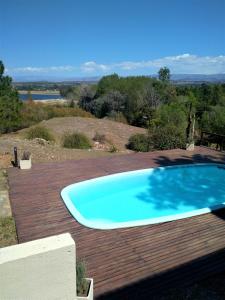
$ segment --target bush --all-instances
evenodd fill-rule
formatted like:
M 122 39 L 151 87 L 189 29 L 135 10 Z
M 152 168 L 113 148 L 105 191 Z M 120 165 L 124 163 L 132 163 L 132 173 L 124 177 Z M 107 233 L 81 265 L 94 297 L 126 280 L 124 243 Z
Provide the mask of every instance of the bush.
M 129 141 L 127 147 L 132 150 L 142 152 L 148 152 L 150 149 L 150 140 L 148 135 L 144 134 L 133 134 L 129 139 Z
M 91 144 L 91 143 L 87 136 L 81 133 L 73 132 L 75 133 L 69 134 L 71 133 L 66 133 L 63 138 L 63 147 L 67 148 L 82 149 L 89 149 L 92 147 Z
M 106 138 L 104 134 L 100 134 L 97 132 L 96 131 L 94 138 L 93 136 L 93 140 L 102 144 L 104 144 L 106 140 Z
M 112 144 L 109 149 L 109 152 L 112 153 L 118 152 L 118 150 L 115 145 Z
M 55 140 L 53 135 L 52 134 L 49 130 L 49 129 L 43 126 L 37 126 L 30 128 L 27 132 L 27 138 L 30 139 L 41 138 L 48 141 L 53 141 Z
M 128 124 L 128 122 L 126 118 L 122 112 L 111 112 L 108 117 L 108 119 L 118 122 L 125 124 Z
M 184 148 L 185 146 L 185 139 L 186 141 L 185 133 L 177 128 L 176 126 L 172 125 L 168 126 L 156 128 L 153 132 L 151 139 L 154 149 L 159 150 L 163 150 L 180 148 Z
M 80 261 L 78 261 L 76 267 L 76 277 L 77 283 L 76 281 L 77 289 L 77 294 L 81 296 L 86 294 L 88 288 L 88 284 L 87 280 L 83 279 L 86 277 L 86 268 L 84 262 Z
M 225 107 L 221 106 L 213 106 L 215 107 L 211 107 L 209 111 L 205 111 L 202 116 L 201 123 L 202 130 L 207 131 L 212 133 L 223 134 L 225 131 Z

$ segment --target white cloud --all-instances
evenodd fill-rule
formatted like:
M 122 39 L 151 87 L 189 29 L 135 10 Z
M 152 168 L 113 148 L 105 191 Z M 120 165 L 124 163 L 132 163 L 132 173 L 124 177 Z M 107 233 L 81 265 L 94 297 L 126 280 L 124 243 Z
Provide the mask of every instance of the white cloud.
M 170 68 L 173 73 L 199 73 L 203 74 L 220 73 L 225 72 L 225 56 L 215 57 L 211 57 L 207 56 L 203 57 L 194 55 L 186 54 L 185 55 L 181 55 L 162 58 L 157 60 L 153 62 L 155 66 L 162 67 L 160 66 L 166 65 Z
M 84 63 L 81 65 L 81 71 L 89 73 L 96 72 L 96 71 L 105 72 L 109 70 L 110 70 L 110 65 L 101 64 L 97 64 L 97 63 L 93 61 L 89 61 Z
M 75 67 L 71 66 L 59 66 L 41 67 L 35 67 L 27 66 L 27 67 L 9 68 L 7 68 L 7 72 L 10 73 L 24 73 L 28 74 L 33 73 L 44 73 L 59 72 L 72 71 L 76 69 Z
M 153 73 L 157 72 L 159 68 L 166 66 L 170 68 L 172 73 L 185 73 L 202 74 L 225 73 L 225 55 L 213 56 L 199 56 L 186 53 L 179 55 L 173 56 L 169 56 L 157 59 L 144 61 L 126 61 L 118 63 L 107 64 L 99 64 L 95 62 L 88 62 L 82 65 L 82 71 L 91 73 L 102 72 L 113 72 L 128 71 L 130 74 L 133 71 L 140 70 L 140 74 L 146 72 Z
M 199 56 L 187 53 L 174 56 L 169 56 L 152 60 L 140 61 L 129 61 L 117 62 L 109 64 L 98 63 L 94 61 L 89 61 L 85 62 L 79 66 L 69 66 L 71 65 L 63 66 L 37 67 L 27 66 L 29 67 L 11 68 L 7 68 L 7 73 L 12 74 L 21 74 L 21 73 L 29 75 L 30 74 L 53 74 L 56 72 L 65 74 L 70 72 L 76 75 L 80 75 L 80 73 L 87 74 L 96 74 L 94 75 L 108 74 L 114 72 L 125 74 L 151 74 L 155 73 L 162 67 L 166 66 L 170 68 L 171 73 L 175 73 L 179 74 L 183 73 L 190 74 L 208 74 L 225 73 L 225 55 L 213 56 Z

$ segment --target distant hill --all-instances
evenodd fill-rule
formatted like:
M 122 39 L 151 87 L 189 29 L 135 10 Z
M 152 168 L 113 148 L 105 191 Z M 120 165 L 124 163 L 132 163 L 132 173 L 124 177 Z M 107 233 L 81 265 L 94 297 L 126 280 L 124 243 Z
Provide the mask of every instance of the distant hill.
M 13 76 L 13 82 L 16 83 L 33 83 L 37 82 L 42 83 L 46 82 L 49 83 L 70 83 L 91 82 L 97 82 L 101 78 L 100 76 L 86 77 L 60 77 L 52 76 L 34 75 L 29 76 L 25 75 L 27 76 Z
M 175 82 L 182 83 L 200 83 L 207 82 L 216 83 L 220 83 L 225 82 L 225 74 L 212 74 L 208 75 L 200 74 L 172 74 L 171 76 L 171 80 Z
M 100 76 L 86 77 L 74 77 L 68 78 L 48 76 L 45 77 L 41 76 L 36 76 L 32 75 L 34 76 L 17 76 L 13 77 L 13 81 L 15 85 L 19 85 L 25 83 L 49 83 L 47 84 L 55 83 L 68 85 L 76 83 L 94 83 L 98 82 L 101 78 Z M 201 74 L 173 74 L 171 75 L 171 79 L 174 83 L 181 84 L 199 84 L 204 82 L 213 83 L 225 83 L 225 73 L 221 74 L 207 74 L 209 75 Z M 156 78 L 158 76 L 155 74 L 151 75 L 148 76 Z

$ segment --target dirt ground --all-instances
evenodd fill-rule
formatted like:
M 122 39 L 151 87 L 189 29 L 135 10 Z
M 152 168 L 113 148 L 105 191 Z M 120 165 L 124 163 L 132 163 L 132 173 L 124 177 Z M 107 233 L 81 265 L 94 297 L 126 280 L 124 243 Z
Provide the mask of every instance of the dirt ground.
M 132 152 L 126 149 L 126 145 L 130 136 L 135 133 L 145 133 L 145 129 L 132 126 L 121 123 L 103 119 L 96 119 L 76 117 L 68 117 L 64 118 L 54 118 L 46 121 L 42 121 L 40 124 L 50 129 L 56 140 L 54 143 L 44 143 L 43 145 L 37 140 L 26 140 L 26 131 L 29 129 L 24 129 L 17 132 L 0 136 L 0 168 L 5 168 L 9 167 L 14 159 L 13 152 L 14 147 L 17 147 L 19 156 L 20 158 L 24 150 L 25 151 L 29 151 L 32 155 L 32 162 L 36 163 L 52 161 L 59 161 L 100 157 L 101 156 L 110 156 L 120 154 L 126 154 Z M 75 131 L 80 132 L 85 134 L 92 140 L 96 133 L 103 134 L 110 143 L 115 146 L 118 151 L 114 153 L 110 153 L 107 149 L 98 150 L 94 149 L 83 150 L 73 149 L 66 149 L 61 146 L 63 134 L 67 132 L 73 132 Z
M 139 133 L 145 133 L 146 131 L 145 129 L 105 119 L 74 117 L 66 117 L 62 118 L 55 118 L 45 121 L 43 121 L 39 124 L 46 127 L 51 130 L 55 137 L 57 143 L 60 143 L 62 137 L 64 133 L 71 132 L 69 133 L 76 131 L 85 134 L 92 140 L 96 133 L 103 134 L 105 135 L 106 139 L 110 141 L 115 145 L 117 149 L 122 150 L 126 149 L 125 145 L 127 144 L 129 138 L 132 134 Z M 26 132 L 26 129 L 20 133 Z

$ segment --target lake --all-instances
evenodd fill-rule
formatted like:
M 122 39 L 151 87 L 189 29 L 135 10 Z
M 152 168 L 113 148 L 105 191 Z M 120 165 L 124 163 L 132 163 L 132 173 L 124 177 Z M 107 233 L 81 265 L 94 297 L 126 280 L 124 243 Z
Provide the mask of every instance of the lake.
M 32 94 L 31 92 L 32 100 L 51 100 L 62 99 L 61 95 L 59 94 Z M 20 100 L 25 101 L 28 99 L 28 94 L 26 93 L 19 93 L 19 96 Z

